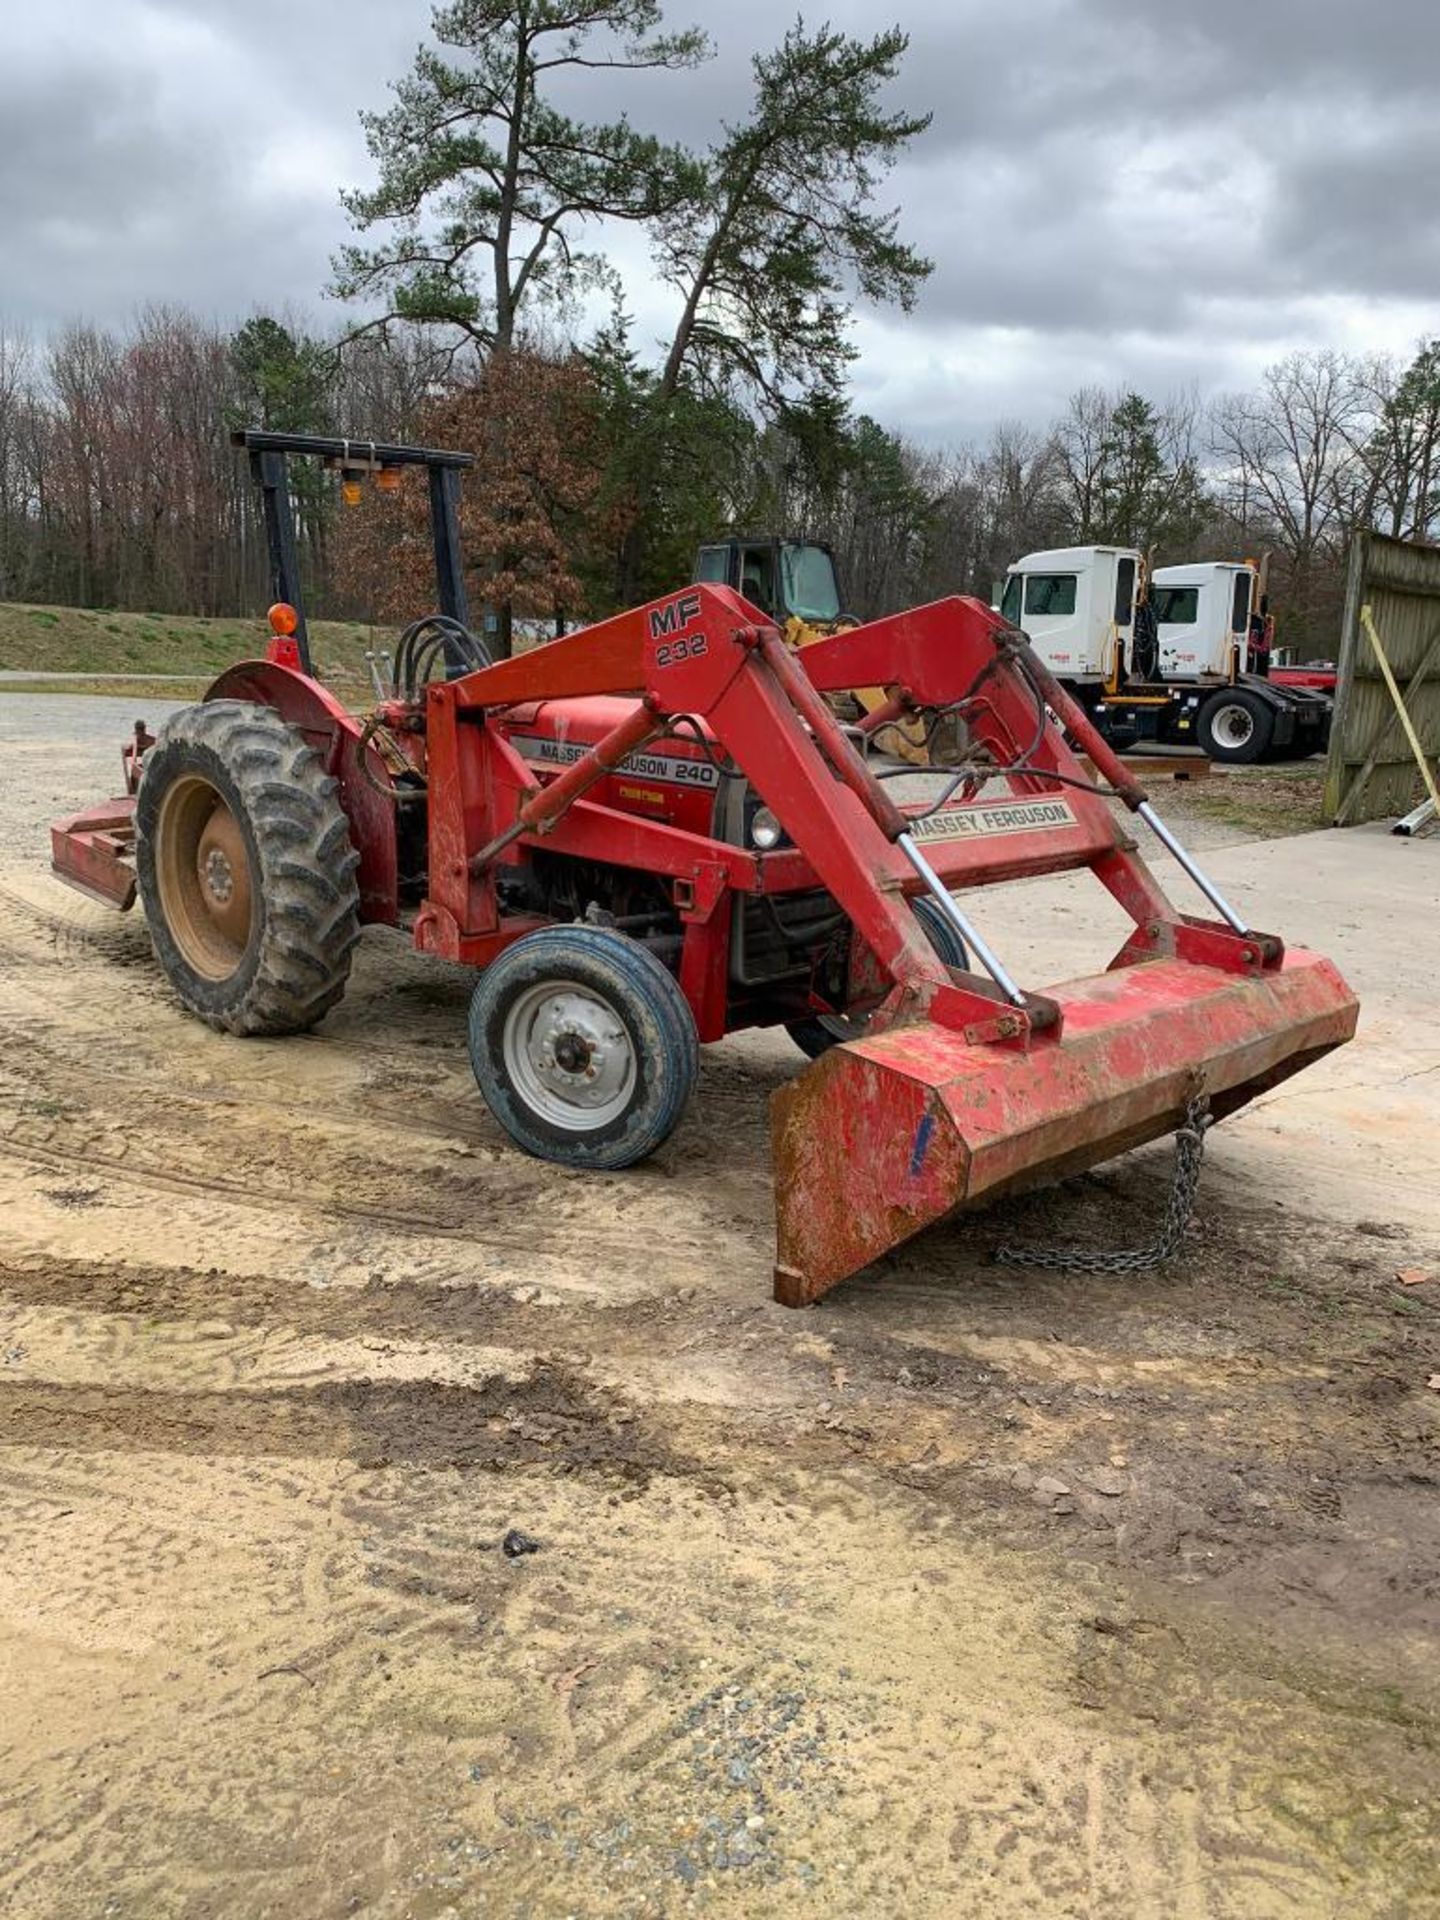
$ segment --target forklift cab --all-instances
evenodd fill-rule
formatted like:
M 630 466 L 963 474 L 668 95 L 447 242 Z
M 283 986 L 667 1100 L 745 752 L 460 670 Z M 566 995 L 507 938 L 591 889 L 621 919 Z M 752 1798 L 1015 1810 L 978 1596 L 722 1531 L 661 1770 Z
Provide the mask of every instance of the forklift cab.
M 841 619 L 841 602 L 834 560 L 830 547 L 820 543 L 783 540 L 771 537 L 734 538 L 700 547 L 694 575 L 696 582 L 723 584 L 735 589 L 782 629 L 793 619 L 808 627 L 828 627 Z

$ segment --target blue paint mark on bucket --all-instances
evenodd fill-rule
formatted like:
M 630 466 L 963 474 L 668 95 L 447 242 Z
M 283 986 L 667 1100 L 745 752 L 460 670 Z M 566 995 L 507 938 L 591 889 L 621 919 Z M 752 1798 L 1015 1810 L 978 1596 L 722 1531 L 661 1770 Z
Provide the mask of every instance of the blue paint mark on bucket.
M 933 1115 L 927 1112 L 922 1118 L 917 1129 L 909 1164 L 909 1174 L 912 1179 L 918 1176 L 923 1166 L 933 1134 L 935 1124 Z

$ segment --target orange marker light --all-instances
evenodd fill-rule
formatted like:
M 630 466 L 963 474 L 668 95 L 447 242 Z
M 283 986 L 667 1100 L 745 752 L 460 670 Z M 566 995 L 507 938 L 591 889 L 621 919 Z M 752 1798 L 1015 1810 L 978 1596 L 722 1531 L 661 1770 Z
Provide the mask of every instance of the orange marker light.
M 269 627 L 276 636 L 291 637 L 298 631 L 299 619 L 296 609 L 288 603 L 280 602 L 271 606 L 267 616 Z
M 375 485 L 379 491 L 392 494 L 398 492 L 401 485 L 402 475 L 400 467 L 382 467 L 375 474 Z
M 359 505 L 362 497 L 362 484 L 359 478 L 343 475 L 341 482 L 341 493 L 344 504 L 348 506 L 354 506 Z

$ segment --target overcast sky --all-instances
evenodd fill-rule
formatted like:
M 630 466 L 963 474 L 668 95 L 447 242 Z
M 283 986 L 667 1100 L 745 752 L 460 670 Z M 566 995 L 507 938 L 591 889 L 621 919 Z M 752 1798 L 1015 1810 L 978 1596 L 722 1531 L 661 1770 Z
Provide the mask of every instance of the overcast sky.
M 1006 416 L 1044 423 L 1081 383 L 1131 384 L 1157 398 L 1192 382 L 1207 391 L 1244 384 L 1289 349 L 1315 345 L 1407 352 L 1419 335 L 1440 332 L 1440 0 L 899 0 L 890 8 L 840 0 L 809 15 L 866 32 L 897 18 L 912 38 L 896 103 L 934 109 L 934 124 L 890 181 L 907 236 L 937 262 L 915 315 L 866 310 L 857 321 L 857 402 L 886 424 L 931 442 L 961 441 Z M 429 24 L 423 0 L 0 0 L 0 319 L 40 332 L 76 316 L 120 324 L 145 301 L 182 301 L 226 322 L 281 305 L 333 318 L 322 297 L 330 256 L 347 233 L 337 189 L 369 178 L 356 109 L 381 105 Z M 778 38 L 789 14 L 766 0 L 674 1 L 667 20 L 709 28 L 718 57 L 693 75 L 593 76 L 588 110 L 626 106 L 636 124 L 695 143 L 745 106 L 750 54 Z M 650 280 L 636 236 L 621 233 L 616 248 L 642 342 L 665 332 L 672 303 Z

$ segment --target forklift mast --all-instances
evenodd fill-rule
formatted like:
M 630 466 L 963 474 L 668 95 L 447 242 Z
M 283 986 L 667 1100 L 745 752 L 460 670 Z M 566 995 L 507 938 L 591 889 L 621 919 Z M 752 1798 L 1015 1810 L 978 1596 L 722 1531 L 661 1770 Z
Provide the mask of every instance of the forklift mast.
M 430 513 L 439 611 L 464 627 L 470 625 L 458 531 L 459 473 L 474 465 L 474 456 L 463 452 L 304 434 L 280 433 L 262 429 L 240 429 L 231 434 L 231 444 L 249 453 L 252 475 L 261 492 L 268 551 L 271 597 L 292 607 L 297 617 L 295 637 L 302 671 L 314 675 L 296 546 L 288 463 L 290 456 L 311 457 L 340 474 L 342 483 L 359 483 L 366 474 L 381 475 L 409 466 L 424 466 L 428 472 Z

